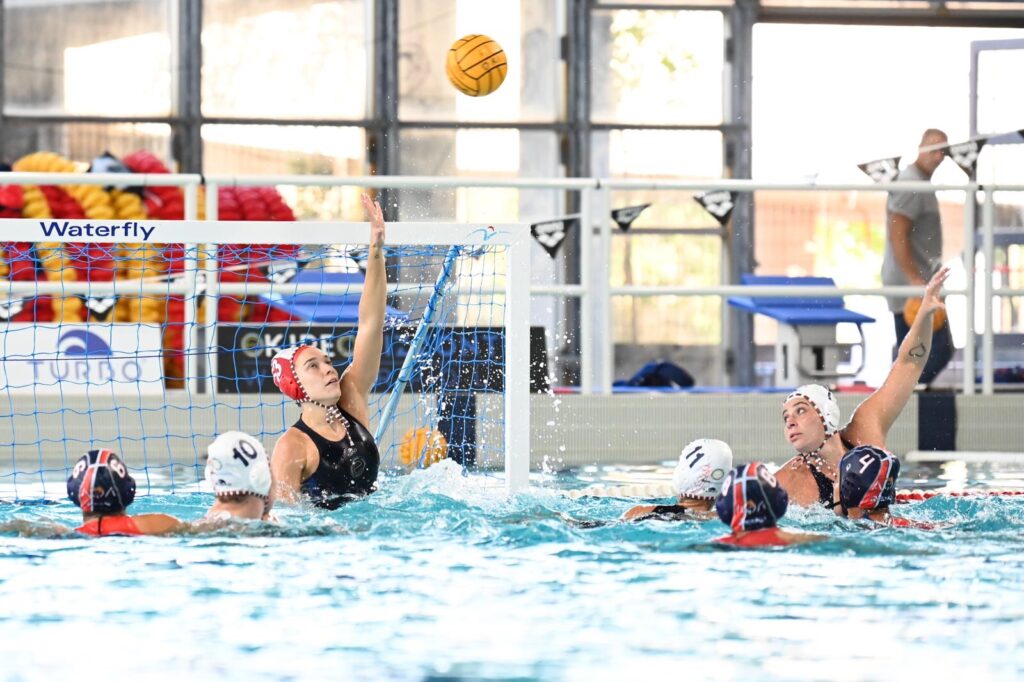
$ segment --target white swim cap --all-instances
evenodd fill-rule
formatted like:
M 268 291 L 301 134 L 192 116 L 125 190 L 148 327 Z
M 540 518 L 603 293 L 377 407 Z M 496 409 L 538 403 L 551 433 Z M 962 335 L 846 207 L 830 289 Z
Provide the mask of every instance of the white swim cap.
M 237 431 L 229 431 L 218 436 L 208 447 L 208 457 L 205 470 L 205 477 L 216 495 L 249 494 L 265 498 L 269 495 L 271 484 L 271 476 L 268 457 L 264 448 L 258 440 L 248 434 Z
M 839 430 L 840 412 L 838 404 L 832 392 L 824 386 L 817 384 L 807 384 L 799 387 L 788 396 L 784 402 L 787 403 L 795 397 L 803 397 L 813 405 L 821 418 L 823 424 L 826 439 Z
M 711 439 L 698 439 L 691 442 L 683 449 L 673 475 L 673 486 L 677 495 L 693 498 L 714 499 L 720 492 L 723 480 L 728 472 L 732 469 L 733 455 L 730 446 L 721 440 Z

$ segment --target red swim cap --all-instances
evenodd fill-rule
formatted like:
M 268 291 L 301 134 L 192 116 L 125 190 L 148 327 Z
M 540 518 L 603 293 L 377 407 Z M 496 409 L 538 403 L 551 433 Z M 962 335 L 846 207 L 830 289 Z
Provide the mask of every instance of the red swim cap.
M 295 364 L 300 354 L 305 350 L 313 348 L 307 344 L 283 350 L 277 353 L 272 360 L 272 375 L 274 383 L 284 395 L 299 402 L 312 400 L 298 379 Z

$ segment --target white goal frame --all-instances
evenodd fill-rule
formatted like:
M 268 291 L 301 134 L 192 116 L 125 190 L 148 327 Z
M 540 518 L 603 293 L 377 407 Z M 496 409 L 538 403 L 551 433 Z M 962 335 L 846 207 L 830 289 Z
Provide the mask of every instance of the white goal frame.
M 531 266 L 530 255 L 531 234 L 528 224 L 464 224 L 417 222 L 396 222 L 387 224 L 387 245 L 505 246 L 507 255 L 504 316 L 505 342 L 504 444 L 506 488 L 513 493 L 529 486 L 530 443 L 529 344 Z M 197 292 L 215 298 L 221 294 L 256 294 L 272 292 L 286 296 L 301 293 L 351 293 L 359 290 L 359 286 L 251 283 L 231 284 L 218 282 L 215 263 L 208 259 L 203 269 L 198 267 L 198 258 L 185 258 L 185 269 L 181 282 L 122 280 L 115 282 L 90 282 L 0 281 L 0 296 L 98 294 L 180 294 L 188 296 L 184 321 L 192 331 L 186 338 L 187 376 L 196 381 L 195 354 L 188 351 L 198 348 Z M 164 221 L 141 219 L 133 222 L 152 230 L 144 243 L 155 244 L 183 243 L 186 253 L 196 254 L 220 244 L 368 244 L 370 229 L 366 222 Z M 43 232 L 50 223 L 123 225 L 126 220 L 50 219 L 0 219 L 0 242 L 135 243 L 142 239 L 125 237 L 122 230 L 115 236 L 74 236 Z M 206 338 L 215 344 L 216 315 L 206 322 Z M 392 292 L 402 288 L 391 284 Z

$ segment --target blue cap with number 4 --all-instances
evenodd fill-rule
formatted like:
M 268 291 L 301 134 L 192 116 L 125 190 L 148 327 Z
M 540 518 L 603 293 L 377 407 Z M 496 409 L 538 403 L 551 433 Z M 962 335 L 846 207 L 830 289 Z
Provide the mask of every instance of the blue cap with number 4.
M 251 435 L 237 431 L 229 431 L 218 436 L 208 448 L 208 457 L 205 470 L 205 478 L 217 496 L 246 495 L 254 495 L 265 498 L 269 495 L 271 484 L 271 476 L 267 454 L 261 443 Z
M 863 445 L 851 449 L 841 459 L 839 468 L 840 482 L 840 498 L 843 509 L 857 508 L 866 510 L 883 509 L 894 503 L 896 498 L 896 483 L 900 470 L 900 461 L 892 454 L 882 449 L 867 445 Z

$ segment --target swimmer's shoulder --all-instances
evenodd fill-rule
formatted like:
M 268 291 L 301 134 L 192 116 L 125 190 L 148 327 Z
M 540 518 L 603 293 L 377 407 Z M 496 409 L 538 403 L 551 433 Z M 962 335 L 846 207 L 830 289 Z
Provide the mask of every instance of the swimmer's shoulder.
M 642 519 L 651 514 L 656 507 L 656 505 L 636 505 L 624 512 L 621 518 L 622 521 L 634 521 Z
M 718 538 L 712 541 L 714 545 L 719 546 L 747 548 L 785 546 L 815 542 L 825 539 L 825 535 L 782 530 L 776 527 L 747 532 L 740 534 L 733 534 Z
M 310 436 L 295 426 L 291 426 L 280 436 L 271 454 L 271 466 L 281 466 L 286 462 L 301 463 L 304 467 L 311 453 L 316 452 L 316 445 Z
M 147 535 L 156 535 L 175 532 L 184 529 L 186 524 L 174 517 L 166 514 L 158 513 L 148 513 L 134 516 L 131 517 L 140 532 Z
M 806 462 L 801 457 L 794 457 L 788 461 L 777 470 L 774 475 L 780 486 L 786 489 L 790 503 L 800 506 L 812 506 L 820 502 L 820 498 L 818 486 Z

